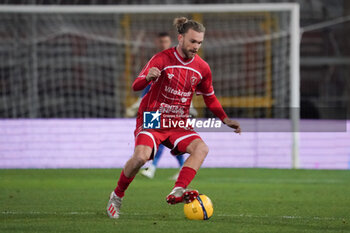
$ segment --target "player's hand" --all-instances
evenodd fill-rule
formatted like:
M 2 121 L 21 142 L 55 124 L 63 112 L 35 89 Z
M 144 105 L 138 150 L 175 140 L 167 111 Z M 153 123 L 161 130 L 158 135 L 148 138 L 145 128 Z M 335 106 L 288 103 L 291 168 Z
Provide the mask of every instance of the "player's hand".
M 161 74 L 161 72 L 158 68 L 154 67 L 153 67 L 151 68 L 150 68 L 148 73 L 146 77 L 146 80 L 149 81 L 157 79 Z
M 233 132 L 241 134 L 241 130 L 240 125 L 237 121 L 229 119 L 230 118 L 225 118 L 223 121 L 223 123 L 232 128 L 236 130 Z

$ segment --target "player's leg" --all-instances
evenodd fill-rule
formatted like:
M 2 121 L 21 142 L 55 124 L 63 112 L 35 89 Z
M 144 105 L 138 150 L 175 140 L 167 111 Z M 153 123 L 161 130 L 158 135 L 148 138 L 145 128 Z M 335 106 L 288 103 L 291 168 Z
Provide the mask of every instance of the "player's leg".
M 183 167 L 189 167 L 196 171 L 199 169 L 207 155 L 209 151 L 209 149 L 202 139 L 198 138 L 196 139 L 194 139 L 188 146 L 187 145 L 186 152 L 190 154 L 189 156 L 186 160 L 183 165 Z
M 154 159 L 153 160 L 152 164 L 156 167 L 157 167 L 159 161 L 162 156 L 163 151 L 164 149 L 164 145 L 160 144 L 158 148 L 157 154 L 156 155 Z
M 128 187 L 141 167 L 150 159 L 152 155 L 152 151 L 156 151 L 157 146 L 156 146 L 154 138 L 152 134 L 146 133 L 136 138 L 135 144 L 135 148 L 133 156 L 127 161 L 120 175 L 117 186 L 110 196 L 110 199 L 107 206 L 107 213 L 110 218 L 118 218 L 119 216 L 122 200 L 125 192 Z
M 179 156 L 176 156 L 177 161 L 178 161 L 180 169 L 183 165 L 184 163 L 184 156 L 182 155 L 177 155 Z
M 173 189 L 167 197 L 167 202 L 170 204 L 175 204 L 181 202 L 190 202 L 195 199 L 198 195 L 198 191 L 194 190 L 186 190 L 187 187 L 193 179 L 204 160 L 209 150 L 207 146 L 199 136 L 198 134 L 193 134 L 192 132 L 188 132 L 184 135 L 179 134 L 180 137 L 175 141 L 175 145 L 171 153 L 182 153 L 186 152 L 190 154 L 186 161 L 184 163 L 182 168 L 176 181 Z
M 152 147 L 145 145 L 137 145 L 135 148 L 134 154 L 133 155 L 126 163 L 122 172 L 127 177 L 134 177 L 142 166 L 151 158 L 153 147 Z
M 126 190 L 132 181 L 139 170 L 149 159 L 151 157 L 152 149 L 151 147 L 144 145 L 137 145 L 135 149 L 133 156 L 128 160 L 123 169 L 120 175 L 117 186 L 110 196 L 110 199 L 107 206 L 107 213 L 110 218 L 119 218 L 120 210 L 123 196 Z
M 157 165 L 159 161 L 162 156 L 163 151 L 164 147 L 162 144 L 160 144 L 157 152 L 156 155 L 155 155 L 151 165 L 146 169 L 142 170 L 140 173 L 144 176 L 151 179 L 154 177 L 157 167 Z
M 176 160 L 178 161 L 179 167 L 179 171 L 170 178 L 171 180 L 175 180 L 175 182 L 178 178 L 180 170 L 181 170 L 184 163 L 184 156 L 182 155 L 177 155 L 179 156 L 175 156 Z

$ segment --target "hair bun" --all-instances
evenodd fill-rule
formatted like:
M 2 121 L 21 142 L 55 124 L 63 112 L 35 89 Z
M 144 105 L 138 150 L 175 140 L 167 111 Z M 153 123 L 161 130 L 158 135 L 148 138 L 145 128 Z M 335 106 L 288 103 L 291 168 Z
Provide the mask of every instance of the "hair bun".
M 183 32 L 184 27 L 182 26 L 185 24 L 189 21 L 186 17 L 177 17 L 179 18 L 175 18 L 174 21 L 174 25 L 176 28 L 178 32 L 178 33 L 182 34 Z
M 201 32 L 205 33 L 205 27 L 200 23 L 193 20 L 190 20 L 185 17 L 179 17 L 174 19 L 174 25 L 176 28 L 178 33 L 181 34 L 185 34 L 189 29 L 193 29 L 194 31 Z

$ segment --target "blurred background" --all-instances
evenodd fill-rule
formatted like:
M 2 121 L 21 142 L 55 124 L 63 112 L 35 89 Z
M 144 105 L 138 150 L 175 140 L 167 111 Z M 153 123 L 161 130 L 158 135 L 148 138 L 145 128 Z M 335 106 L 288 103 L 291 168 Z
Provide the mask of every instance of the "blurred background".
M 207 28 L 205 42 L 199 54 L 212 68 L 215 93 L 230 117 L 240 119 L 247 125 L 255 125 L 256 120 L 269 120 L 262 124 L 276 126 L 270 130 L 254 128 L 240 137 L 224 132 L 217 134 L 205 132 L 200 134 L 212 149 L 204 165 L 208 167 L 230 167 L 327 168 L 348 169 L 350 165 L 350 135 L 347 131 L 350 105 L 350 3 L 344 0 L 256 1 L 202 1 L 198 0 L 162 1 L 155 0 L 143 1 L 114 1 L 110 0 L 72 1 L 19 1 L 1 1 L 0 24 L 0 168 L 13 168 L 102 167 L 120 167 L 132 153 L 135 119 L 127 117 L 126 111 L 136 102 L 140 94 L 132 92 L 131 85 L 138 73 L 156 51 L 154 40 L 159 32 L 168 32 L 176 46 L 176 35 L 172 25 L 173 17 L 186 16 L 202 22 Z M 279 130 L 278 125 L 290 125 L 292 112 L 291 105 L 291 16 L 289 11 L 270 11 L 223 13 L 202 13 L 194 11 L 190 13 L 147 13 L 119 12 L 118 6 L 146 4 L 175 4 L 185 6 L 191 4 L 238 4 L 243 3 L 257 4 L 272 3 L 299 3 L 300 7 L 300 71 L 300 126 L 318 125 L 311 130 L 300 133 L 297 164 L 292 156 L 293 128 Z M 52 5 L 69 6 L 112 6 L 117 13 L 97 13 L 37 12 L 35 7 Z M 196 96 L 193 102 L 199 117 L 212 117 L 211 113 L 207 111 L 201 97 Z M 5 7 L 9 4 L 26 8 L 25 12 L 7 12 Z M 165 159 L 160 162 L 160 167 L 177 167 L 173 159 Z

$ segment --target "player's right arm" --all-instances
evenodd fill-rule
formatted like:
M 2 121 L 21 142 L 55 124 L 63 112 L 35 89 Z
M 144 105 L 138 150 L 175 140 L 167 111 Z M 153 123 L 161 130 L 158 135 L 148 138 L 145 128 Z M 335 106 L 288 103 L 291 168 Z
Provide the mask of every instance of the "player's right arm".
M 142 90 L 152 81 L 156 79 L 160 76 L 161 72 L 157 67 L 151 67 L 146 77 L 138 77 L 134 82 L 132 86 L 132 87 L 134 91 L 138 91 Z
M 134 91 L 138 91 L 142 90 L 149 85 L 150 82 L 157 79 L 161 74 L 161 69 L 162 63 L 161 54 L 158 54 L 151 58 L 151 59 L 146 65 L 143 69 L 139 75 L 135 80 L 132 86 L 132 87 Z

